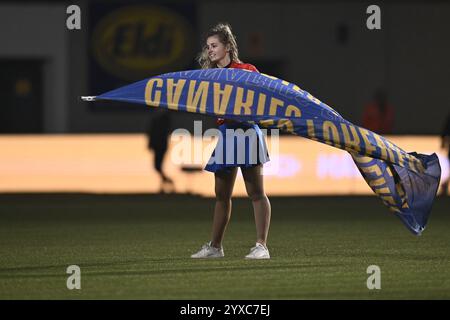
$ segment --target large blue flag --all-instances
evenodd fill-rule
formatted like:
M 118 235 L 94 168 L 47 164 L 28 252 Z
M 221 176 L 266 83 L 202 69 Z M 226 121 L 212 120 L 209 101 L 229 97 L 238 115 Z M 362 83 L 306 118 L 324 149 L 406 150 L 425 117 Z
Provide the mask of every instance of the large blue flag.
M 348 151 L 362 175 L 370 187 L 389 209 L 397 215 L 411 232 L 419 236 L 425 228 L 440 181 L 441 170 L 437 154 L 427 155 L 411 152 L 406 152 L 382 136 L 351 123 L 329 106 L 294 84 L 265 74 L 239 69 L 216 68 L 210 69 L 175 72 L 161 75 L 137 82 L 100 95 L 91 99 L 124 101 L 157 107 L 249 122 L 255 122 L 264 127 L 276 128 Z

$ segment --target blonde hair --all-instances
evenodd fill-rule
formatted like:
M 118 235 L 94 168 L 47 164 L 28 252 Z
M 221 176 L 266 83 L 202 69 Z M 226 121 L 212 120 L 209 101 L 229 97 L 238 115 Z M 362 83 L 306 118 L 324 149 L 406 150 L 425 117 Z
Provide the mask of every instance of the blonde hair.
M 212 36 L 217 36 L 220 42 L 226 46 L 228 45 L 230 50 L 229 52 L 230 56 L 230 60 L 236 62 L 241 62 L 238 56 L 238 48 L 237 44 L 236 39 L 231 30 L 231 26 L 227 23 L 219 23 L 208 31 L 205 35 L 204 40 L 205 41 Z M 209 58 L 207 46 L 205 44 L 200 54 L 198 55 L 197 60 L 200 65 L 202 69 L 217 68 L 216 64 L 212 62 Z

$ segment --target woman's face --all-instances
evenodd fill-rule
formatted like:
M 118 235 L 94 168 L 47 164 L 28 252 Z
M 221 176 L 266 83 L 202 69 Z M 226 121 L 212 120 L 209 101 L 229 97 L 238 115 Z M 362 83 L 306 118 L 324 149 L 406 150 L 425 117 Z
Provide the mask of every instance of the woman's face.
M 225 58 L 228 53 L 228 51 L 225 45 L 219 41 L 219 40 L 218 36 L 212 36 L 208 38 L 207 37 L 206 46 L 206 47 L 208 51 L 208 56 L 211 61 L 217 63 L 223 59 Z

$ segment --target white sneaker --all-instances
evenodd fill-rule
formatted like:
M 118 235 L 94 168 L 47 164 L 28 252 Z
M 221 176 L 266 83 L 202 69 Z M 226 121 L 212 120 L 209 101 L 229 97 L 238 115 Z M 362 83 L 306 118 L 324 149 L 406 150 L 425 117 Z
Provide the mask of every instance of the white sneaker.
M 270 259 L 270 255 L 268 249 L 263 245 L 259 243 L 256 243 L 255 247 L 251 248 L 251 249 L 249 254 L 244 257 L 247 259 Z
M 191 258 L 219 258 L 224 257 L 224 252 L 222 246 L 220 249 L 215 247 L 211 246 L 211 242 L 208 242 L 208 243 L 202 246 L 201 250 L 196 253 L 191 255 Z

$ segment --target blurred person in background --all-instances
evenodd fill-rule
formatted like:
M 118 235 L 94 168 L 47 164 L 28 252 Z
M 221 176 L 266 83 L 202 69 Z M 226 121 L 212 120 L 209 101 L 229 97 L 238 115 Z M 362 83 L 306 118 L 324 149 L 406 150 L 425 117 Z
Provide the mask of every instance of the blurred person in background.
M 155 108 L 152 113 L 148 128 L 147 127 L 148 146 L 149 150 L 153 150 L 154 158 L 153 164 L 160 177 L 161 184 L 160 185 L 160 193 L 165 193 L 166 191 L 173 192 L 174 186 L 173 181 L 164 172 L 162 167 L 163 167 L 164 158 L 167 151 L 170 131 L 170 115 L 169 111 L 161 108 Z
M 447 149 L 447 153 L 449 168 L 450 170 L 450 112 L 447 116 L 441 135 L 441 148 L 446 149 Z M 450 175 L 448 176 L 446 180 L 442 182 L 441 196 L 442 195 L 448 195 L 448 187 L 450 179 Z
M 394 109 L 388 102 L 387 96 L 386 92 L 382 89 L 378 89 L 374 95 L 374 100 L 366 105 L 363 112 L 362 127 L 379 134 L 391 134 L 393 130 L 394 116 Z
M 219 258 L 224 256 L 222 245 L 225 230 L 230 219 L 232 206 L 231 197 L 239 166 L 240 167 L 244 180 L 247 193 L 252 202 L 256 227 L 256 245 L 250 249 L 250 253 L 244 258 L 249 259 L 271 259 L 267 245 L 267 240 L 271 215 L 271 208 L 269 200 L 264 190 L 263 177 L 263 163 L 269 161 L 268 153 L 263 134 L 257 125 L 222 119 L 218 119 L 219 129 L 222 134 L 222 150 L 217 145 L 205 170 L 213 172 L 215 176 L 215 188 L 216 200 L 214 212 L 211 241 L 205 244 L 197 253 L 193 254 L 190 258 Z M 255 66 L 240 61 L 236 40 L 228 24 L 219 24 L 209 30 L 205 38 L 205 45 L 198 59 L 202 69 L 215 68 L 229 68 L 244 69 L 254 72 L 258 72 Z M 235 136 L 241 134 L 251 133 L 254 139 L 249 139 L 250 143 L 241 143 L 226 141 L 226 130 L 243 129 L 234 131 Z M 215 163 L 211 160 L 218 154 L 226 155 L 225 146 L 231 146 L 234 150 L 235 159 L 232 163 L 225 161 L 226 163 Z M 243 164 L 236 160 L 236 153 L 245 154 L 245 163 Z M 256 161 L 249 161 L 249 154 L 257 150 Z

